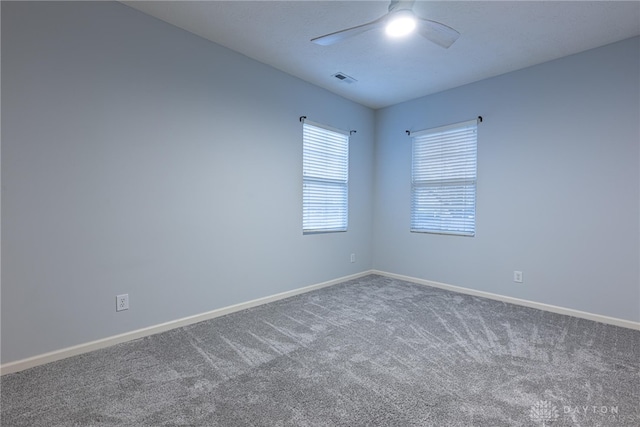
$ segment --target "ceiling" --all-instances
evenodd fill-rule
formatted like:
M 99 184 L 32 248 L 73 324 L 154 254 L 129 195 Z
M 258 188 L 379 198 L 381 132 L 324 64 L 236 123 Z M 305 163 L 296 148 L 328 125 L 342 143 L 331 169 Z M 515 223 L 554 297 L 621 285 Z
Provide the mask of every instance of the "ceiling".
M 370 31 L 330 46 L 319 46 L 309 41 L 315 37 L 375 20 L 388 12 L 389 1 L 307 1 L 125 1 L 127 5 L 342 96 L 375 109 L 395 104 L 618 41 L 640 35 L 640 2 L 600 1 L 416 1 L 413 10 L 418 16 L 444 23 L 460 32 L 460 37 L 449 49 L 445 49 L 416 34 L 400 39 L 388 39 L 382 31 Z M 347 83 L 333 77 L 339 71 L 353 78 L 357 82 Z

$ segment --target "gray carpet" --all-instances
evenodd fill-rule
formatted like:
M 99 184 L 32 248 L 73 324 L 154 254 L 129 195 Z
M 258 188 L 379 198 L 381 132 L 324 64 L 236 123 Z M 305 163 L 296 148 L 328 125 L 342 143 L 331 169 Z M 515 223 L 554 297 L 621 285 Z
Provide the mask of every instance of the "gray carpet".
M 367 277 L 208 321 L 1 377 L 1 426 L 458 426 L 640 426 L 640 332 L 421 286 L 378 276 Z

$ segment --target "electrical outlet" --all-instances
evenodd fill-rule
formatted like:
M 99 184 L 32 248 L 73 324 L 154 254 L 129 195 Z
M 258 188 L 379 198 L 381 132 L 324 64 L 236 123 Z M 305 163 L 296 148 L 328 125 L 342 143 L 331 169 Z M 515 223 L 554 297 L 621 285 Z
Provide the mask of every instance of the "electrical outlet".
M 353 252 L 350 256 L 350 261 L 351 263 L 355 263 L 356 259 L 356 258 L 354 253 Z
M 522 283 L 523 281 L 523 273 L 520 271 L 514 271 L 513 274 L 513 281 L 517 283 Z
M 129 298 L 128 294 L 121 294 L 123 295 L 118 295 L 116 298 L 116 311 L 121 311 L 128 310 L 129 308 Z

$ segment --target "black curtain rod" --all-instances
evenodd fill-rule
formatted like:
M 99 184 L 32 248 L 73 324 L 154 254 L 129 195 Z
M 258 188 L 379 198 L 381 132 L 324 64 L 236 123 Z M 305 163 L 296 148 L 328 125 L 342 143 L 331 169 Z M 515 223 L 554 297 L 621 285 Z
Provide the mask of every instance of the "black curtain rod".
M 299 120 L 302 124 L 307 118 L 307 116 L 300 116 L 299 119 Z M 353 134 L 357 133 L 357 130 L 350 130 L 349 133 L 349 135 L 353 135 Z
M 483 118 L 482 116 L 478 116 L 477 118 L 478 122 L 482 123 L 483 122 Z M 411 131 L 409 130 L 407 130 L 405 131 L 408 136 L 412 135 L 411 134 Z

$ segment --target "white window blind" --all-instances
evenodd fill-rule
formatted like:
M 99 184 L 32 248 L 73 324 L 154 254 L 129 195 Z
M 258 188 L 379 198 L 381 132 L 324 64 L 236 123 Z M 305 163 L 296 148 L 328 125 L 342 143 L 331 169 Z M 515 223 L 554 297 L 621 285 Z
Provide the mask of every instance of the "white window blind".
M 474 236 L 475 230 L 476 183 L 477 175 L 477 119 L 452 125 L 412 133 L 412 172 L 411 231 Z
M 331 232 L 346 231 L 348 223 L 348 171 L 349 133 L 307 121 L 303 125 L 303 233 Z

